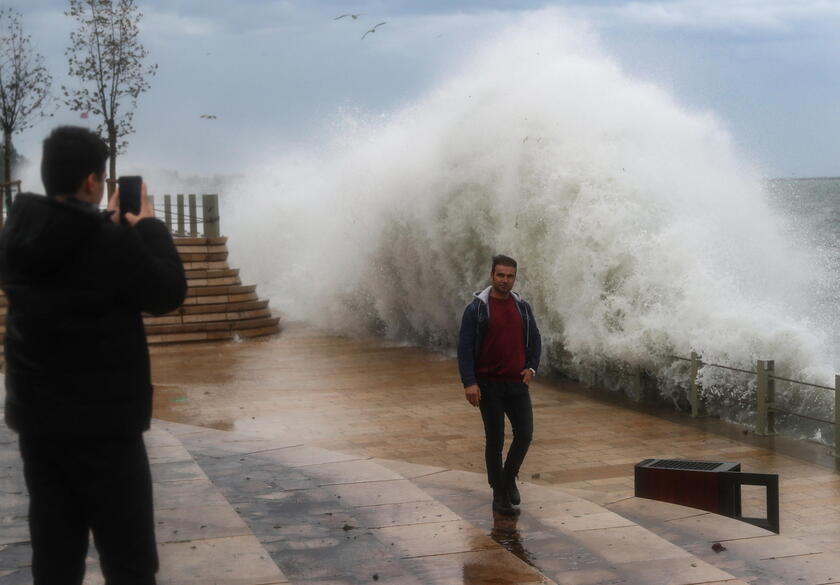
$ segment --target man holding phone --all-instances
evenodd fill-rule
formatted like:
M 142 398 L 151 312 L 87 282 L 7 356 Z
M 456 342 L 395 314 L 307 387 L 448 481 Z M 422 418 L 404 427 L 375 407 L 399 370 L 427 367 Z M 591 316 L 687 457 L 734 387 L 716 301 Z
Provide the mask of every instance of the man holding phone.
M 142 313 L 163 314 L 182 304 L 187 290 L 183 266 L 167 227 L 155 218 L 144 185 L 138 184 L 138 204 L 132 212 L 119 212 L 119 189 L 103 214 L 98 207 L 104 193 L 107 146 L 97 135 L 84 128 L 64 126 L 55 129 L 44 141 L 41 173 L 47 197 L 22 193 L 16 199 L 0 237 L 0 283 L 9 300 L 6 337 L 6 423 L 17 432 L 30 501 L 29 520 L 33 552 L 32 567 L 34 585 L 79 585 L 83 581 L 89 529 L 93 535 L 107 585 L 154 585 L 158 562 L 153 522 L 151 477 L 142 433 L 149 428 L 152 408 L 152 387 Z

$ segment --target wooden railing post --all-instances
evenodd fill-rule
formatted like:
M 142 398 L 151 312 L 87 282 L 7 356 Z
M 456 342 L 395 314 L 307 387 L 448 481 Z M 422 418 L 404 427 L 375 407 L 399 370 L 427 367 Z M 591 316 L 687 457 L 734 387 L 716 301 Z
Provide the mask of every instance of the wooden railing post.
M 192 237 L 198 237 L 197 218 L 197 203 L 195 194 L 188 194 L 189 223 L 190 227 L 189 236 Z
M 214 194 L 203 194 L 202 201 L 204 228 L 204 236 L 210 238 L 216 238 L 220 237 L 220 221 L 218 199 L 218 195 Z
M 835 407 L 835 427 L 834 431 L 835 435 L 834 442 L 835 446 L 834 451 L 834 457 L 840 457 L 840 425 L 840 400 L 840 374 L 835 374 L 835 401 L 834 399 Z
M 177 235 L 185 235 L 184 207 L 184 195 L 179 193 L 176 197 L 177 231 Z
M 775 402 L 775 387 L 774 380 L 769 376 L 773 374 L 774 366 L 774 360 L 757 360 L 757 391 L 756 414 L 756 434 L 761 435 L 770 435 L 775 434 L 775 414 L 774 410 Z
M 630 377 L 631 394 L 630 398 L 635 402 L 642 402 L 642 369 L 638 366 L 634 366 L 631 372 Z
M 164 197 L 164 222 L 171 231 L 173 230 L 172 217 L 172 200 L 171 195 L 167 194 Z
M 690 380 L 688 397 L 691 411 L 691 417 L 695 418 L 701 416 L 701 407 L 697 382 L 697 378 L 702 362 L 699 355 L 695 352 L 691 351 Z

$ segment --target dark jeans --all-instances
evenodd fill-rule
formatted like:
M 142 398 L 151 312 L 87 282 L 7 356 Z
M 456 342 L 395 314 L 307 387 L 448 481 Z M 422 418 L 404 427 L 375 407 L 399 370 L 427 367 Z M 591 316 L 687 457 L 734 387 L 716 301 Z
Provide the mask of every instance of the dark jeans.
M 478 381 L 481 394 L 479 405 L 485 429 L 485 457 L 489 484 L 495 488 L 502 487 L 513 481 L 518 474 L 531 442 L 533 433 L 533 414 L 530 396 L 527 385 L 519 382 Z M 503 466 L 502 457 L 505 434 L 505 415 L 510 421 L 513 433 L 513 439 Z
M 80 585 L 83 580 L 88 543 L 88 530 L 92 532 L 107 585 L 154 585 L 158 562 L 154 530 L 151 477 L 145 446 L 141 435 L 128 438 L 71 438 L 39 437 L 20 435 L 20 449 L 24 464 L 24 474 L 30 498 L 29 521 L 33 553 L 32 568 L 35 585 Z

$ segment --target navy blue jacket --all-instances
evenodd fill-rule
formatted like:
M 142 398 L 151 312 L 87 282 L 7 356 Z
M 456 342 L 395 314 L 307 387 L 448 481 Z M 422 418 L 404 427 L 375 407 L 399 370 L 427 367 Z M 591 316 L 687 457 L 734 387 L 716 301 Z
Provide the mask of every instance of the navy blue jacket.
M 458 362 L 461 380 L 465 388 L 477 383 L 475 372 L 475 365 L 481 346 L 482 340 L 490 320 L 489 303 L 488 299 L 491 287 L 475 294 L 474 300 L 465 308 L 461 324 L 458 346 Z M 541 337 L 530 305 L 517 294 L 512 292 L 511 294 L 522 317 L 526 359 L 525 368 L 529 368 L 536 372 L 539 366 L 541 351 Z

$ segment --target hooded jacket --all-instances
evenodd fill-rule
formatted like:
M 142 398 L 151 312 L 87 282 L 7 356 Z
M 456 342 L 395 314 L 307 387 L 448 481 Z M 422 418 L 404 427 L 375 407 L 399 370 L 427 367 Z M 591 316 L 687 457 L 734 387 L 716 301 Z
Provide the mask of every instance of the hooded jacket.
M 187 288 L 183 266 L 167 227 L 155 218 L 142 219 L 133 227 L 117 225 L 104 217 L 95 206 L 73 199 L 63 201 L 32 194 L 18 195 L 0 237 L 0 283 L 9 301 L 5 338 L 6 374 L 5 422 L 16 432 L 38 435 L 89 436 L 125 436 L 139 433 L 149 428 L 152 406 L 152 391 L 147 344 L 141 312 L 160 314 L 175 310 L 183 302 Z
M 477 383 L 475 372 L 475 364 L 481 348 L 481 343 L 491 318 L 489 306 L 489 297 L 492 286 L 475 293 L 473 301 L 465 308 L 461 324 L 458 347 L 458 363 L 461 380 L 465 388 Z M 529 368 L 536 372 L 539 366 L 541 351 L 541 336 L 530 306 L 518 293 L 510 292 L 522 319 L 526 361 L 524 367 Z

